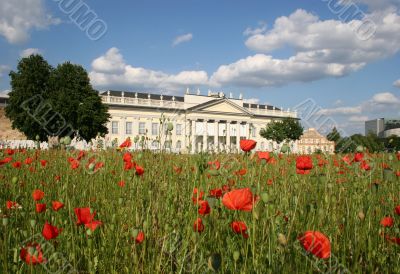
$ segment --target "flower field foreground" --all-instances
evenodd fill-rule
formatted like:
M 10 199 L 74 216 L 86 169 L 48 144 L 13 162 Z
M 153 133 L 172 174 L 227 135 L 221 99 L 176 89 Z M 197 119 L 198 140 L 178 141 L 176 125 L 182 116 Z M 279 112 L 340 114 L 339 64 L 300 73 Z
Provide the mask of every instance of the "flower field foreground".
M 247 153 L 235 155 L 177 155 L 146 152 L 129 152 L 123 149 L 93 152 L 54 150 L 44 151 L 7 149 L 0 152 L 0 219 L 0 273 L 207 273 L 211 272 L 232 273 L 358 273 L 400 273 L 400 154 L 358 154 L 326 156 L 278 155 L 266 152 L 251 153 L 251 144 L 246 144 Z

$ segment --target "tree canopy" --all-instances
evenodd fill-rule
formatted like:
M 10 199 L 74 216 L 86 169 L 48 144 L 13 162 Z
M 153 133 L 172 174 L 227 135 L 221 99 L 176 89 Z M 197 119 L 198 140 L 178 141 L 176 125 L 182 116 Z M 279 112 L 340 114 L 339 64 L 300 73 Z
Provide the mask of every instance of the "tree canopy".
M 68 62 L 59 65 L 55 68 L 51 67 L 41 55 L 32 55 L 19 61 L 17 71 L 10 72 L 11 82 L 11 90 L 6 108 L 6 116 L 12 121 L 12 127 L 17 129 L 24 133 L 28 139 L 36 139 L 37 135 L 41 141 L 47 140 L 48 136 L 54 136 L 63 137 L 68 136 L 73 137 L 77 135 L 88 141 L 99 134 L 103 135 L 108 132 L 106 125 L 109 118 L 107 106 L 103 104 L 99 95 L 92 87 L 87 73 L 82 66 L 72 64 Z
M 268 124 L 265 128 L 260 130 L 260 135 L 268 140 L 272 140 L 279 144 L 283 142 L 293 141 L 297 140 L 302 136 L 303 132 L 303 128 L 300 123 L 297 119 L 289 118 L 285 118 L 281 120 L 274 121 Z

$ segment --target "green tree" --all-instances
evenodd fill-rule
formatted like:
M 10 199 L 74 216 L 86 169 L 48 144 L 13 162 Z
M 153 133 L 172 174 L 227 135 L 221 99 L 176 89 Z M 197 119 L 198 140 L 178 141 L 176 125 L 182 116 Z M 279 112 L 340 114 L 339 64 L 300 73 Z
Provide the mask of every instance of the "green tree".
M 12 71 L 10 74 L 11 80 L 11 89 L 10 96 L 6 110 L 6 115 L 12 122 L 12 126 L 25 134 L 28 139 L 35 139 L 38 135 L 41 141 L 47 140 L 48 136 L 57 136 L 62 137 L 67 136 L 74 137 L 78 132 L 81 137 L 88 141 L 99 134 L 103 135 L 107 133 L 107 128 L 103 125 L 109 120 L 108 108 L 103 104 L 99 95 L 92 87 L 87 73 L 81 66 L 68 63 L 61 64 L 55 69 L 50 66 L 41 55 L 31 55 L 30 57 L 24 58 L 19 62 L 16 72 Z
M 327 139 L 330 141 L 332 141 L 336 143 L 342 138 L 339 132 L 336 127 L 334 127 L 331 132 L 327 135 Z
M 268 140 L 273 140 L 279 144 L 283 142 L 293 141 L 297 140 L 302 136 L 303 132 L 303 128 L 300 123 L 297 119 L 289 118 L 285 118 L 280 121 L 274 121 L 268 124 L 265 129 L 260 130 L 260 135 Z
M 52 70 L 52 68 L 42 56 L 38 55 L 31 55 L 30 57 L 24 58 L 20 61 L 17 67 L 17 71 L 11 71 L 9 75 L 11 79 L 11 92 L 7 95 L 9 95 L 8 103 L 5 109 L 6 116 L 11 120 L 13 129 L 17 129 L 23 133 L 29 139 L 35 139 L 38 134 L 40 140 L 46 140 L 48 134 L 43 126 L 45 113 L 44 108 L 44 103 L 41 99 L 47 90 L 48 86 L 48 80 Z
M 107 106 L 103 104 L 99 95 L 92 87 L 87 73 L 84 68 L 79 65 L 75 65 L 68 62 L 57 66 L 53 71 L 50 77 L 49 84 L 49 99 L 51 103 L 60 115 L 65 118 L 67 124 L 79 132 L 79 136 L 88 141 L 98 135 L 96 134 L 105 135 L 108 131 L 105 125 L 110 117 Z

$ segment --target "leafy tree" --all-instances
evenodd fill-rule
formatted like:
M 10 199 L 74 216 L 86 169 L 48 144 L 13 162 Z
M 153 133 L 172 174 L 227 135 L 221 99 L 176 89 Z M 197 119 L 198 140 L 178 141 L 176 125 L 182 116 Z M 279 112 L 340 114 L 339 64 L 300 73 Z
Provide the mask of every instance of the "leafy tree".
M 79 131 L 79 136 L 88 141 L 97 136 L 97 134 L 103 135 L 107 133 L 107 128 L 104 124 L 109 120 L 108 108 L 103 104 L 99 95 L 92 87 L 87 72 L 79 65 L 75 65 L 68 62 L 58 66 L 51 74 L 49 82 L 49 97 L 51 104 L 66 121 L 67 125 L 74 129 Z
M 9 95 L 8 103 L 5 109 L 6 116 L 11 120 L 13 129 L 17 129 L 23 133 L 29 139 L 35 139 L 37 134 L 41 140 L 46 140 L 48 134 L 42 125 L 43 123 L 44 107 L 43 109 L 44 103 L 40 104 L 40 97 L 47 91 L 48 81 L 52 68 L 42 56 L 38 55 L 31 55 L 30 57 L 24 58 L 20 61 L 17 67 L 17 71 L 11 71 L 9 75 L 11 79 L 11 92 L 7 95 Z
M 272 140 L 279 144 L 285 142 L 299 140 L 303 133 L 303 128 L 297 119 L 290 118 L 285 118 L 281 121 L 274 121 L 268 124 L 265 129 L 260 130 L 260 135 L 268 140 Z
M 336 127 L 334 127 L 331 132 L 327 135 L 327 139 L 330 141 L 332 141 L 336 143 L 342 138 L 339 132 Z
M 16 72 L 12 71 L 10 74 L 11 80 L 11 89 L 10 96 L 6 110 L 6 115 L 12 122 L 13 129 L 18 129 L 26 135 L 28 139 L 35 139 L 37 135 L 41 141 L 47 140 L 49 136 L 57 136 L 61 137 L 68 136 L 72 137 L 76 136 L 78 132 L 81 137 L 88 141 L 96 137 L 99 132 L 102 136 L 107 133 L 107 128 L 103 125 L 109 120 L 108 108 L 102 104 L 101 99 L 97 92 L 92 87 L 87 73 L 81 66 L 68 63 L 61 64 L 55 69 L 50 66 L 41 55 L 31 55 L 30 57 L 24 58 L 19 62 Z

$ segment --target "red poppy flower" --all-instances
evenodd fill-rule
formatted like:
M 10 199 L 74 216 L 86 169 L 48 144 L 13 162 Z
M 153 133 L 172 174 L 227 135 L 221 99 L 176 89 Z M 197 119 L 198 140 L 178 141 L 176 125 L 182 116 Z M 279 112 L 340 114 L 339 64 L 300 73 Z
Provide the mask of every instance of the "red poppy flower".
M 181 167 L 173 166 L 173 170 L 174 170 L 176 174 L 180 174 L 182 172 L 182 168 Z
M 400 152 L 398 152 L 397 154 L 397 158 L 400 162 Z
M 384 227 L 392 227 L 394 223 L 394 219 L 391 217 L 385 217 L 381 220 L 380 224 Z
M 125 152 L 123 156 L 123 161 L 126 162 L 131 162 L 132 158 L 132 156 L 130 152 Z
M 399 245 L 400 245 L 400 238 L 392 237 L 391 237 L 387 235 L 385 238 L 387 239 L 385 240 L 391 241 L 389 242 L 395 243 Z
M 80 163 L 78 160 L 72 159 L 74 160 L 70 162 L 70 165 L 72 169 L 77 169 L 79 167 Z
M 87 224 L 93 221 L 94 218 L 96 213 L 95 212 L 91 213 L 89 207 L 85 207 L 87 208 L 75 208 L 74 210 L 75 214 L 77 217 L 77 225 Z
M 79 150 L 78 158 L 77 156 L 76 160 L 79 161 L 84 157 L 86 156 L 86 152 L 82 150 L 80 152 Z
M 135 168 L 135 163 L 133 162 L 125 162 L 124 166 L 124 170 L 129 170 L 133 168 L 134 166 Z
M 203 200 L 203 197 L 204 193 L 205 192 L 201 191 L 199 193 L 197 188 L 194 188 L 192 198 L 193 203 L 196 204 L 201 201 Z
M 20 168 L 22 165 L 22 163 L 18 161 L 15 162 L 11 165 L 15 168 Z
M 243 234 L 241 235 L 245 238 L 247 238 L 250 236 L 247 233 L 247 227 L 245 223 L 241 221 L 234 221 L 231 223 L 231 227 L 233 231 L 237 234 Z
M 40 160 L 41 166 L 44 167 L 46 166 L 48 162 L 45 160 Z
M 305 250 L 322 259 L 326 259 L 330 257 L 331 253 L 331 245 L 329 239 L 325 235 L 318 231 L 306 231 L 306 232 L 298 237 L 298 239 Z
M 267 161 L 267 163 L 270 159 L 270 153 L 268 152 L 264 152 L 258 151 L 257 154 L 259 160 L 263 160 L 263 159 Z
M 36 243 L 31 243 L 21 249 L 20 253 L 20 257 L 22 261 L 23 261 L 29 265 L 30 264 L 34 265 L 43 263 L 46 261 L 43 257 L 43 255 L 40 244 Z
M 37 189 L 33 191 L 32 196 L 35 202 L 36 201 L 40 201 L 42 198 L 43 200 L 44 194 L 45 196 L 44 192 L 38 189 Z
M 202 222 L 202 219 L 201 218 L 197 218 L 197 219 L 194 223 L 193 227 L 195 232 L 196 232 L 200 233 L 203 232 L 205 227 L 204 226 Z
M 120 187 L 124 187 L 125 185 L 125 181 L 121 180 L 118 184 Z
M 57 181 L 60 181 L 61 177 L 60 175 L 57 175 L 53 178 Z
M 364 156 L 364 154 L 362 153 L 356 153 L 354 157 L 354 160 L 352 161 L 357 162 L 361 162 L 363 160 Z
M 46 204 L 42 204 L 38 203 L 36 205 L 36 211 L 37 213 L 41 213 L 45 211 L 46 209 Z
M 7 200 L 9 201 L 6 201 L 6 208 L 9 209 L 15 209 L 20 208 L 20 206 L 17 202 L 11 201 Z
M 369 163 L 363 160 L 360 164 L 360 168 L 366 171 L 367 171 L 371 170 L 371 166 L 368 164 Z
M 132 143 L 130 139 L 130 137 L 129 137 L 118 147 L 123 148 L 127 148 L 131 147 Z
M 57 201 L 53 201 L 52 203 L 52 207 L 54 211 L 57 211 L 64 207 L 64 204 L 61 202 Z
M 135 239 L 135 242 L 138 244 L 140 244 L 144 241 L 145 237 L 144 232 L 142 231 L 140 231 L 137 235 Z
M 211 211 L 211 209 L 208 203 L 208 201 L 204 200 L 199 202 L 200 205 L 198 211 L 199 214 L 204 216 L 205 215 L 209 214 Z
M 46 221 L 46 222 L 43 228 L 42 233 L 43 237 L 47 240 L 53 239 L 57 237 L 62 230 L 63 229 L 56 228 L 58 227 L 53 226 Z
M 219 170 L 221 165 L 219 161 L 217 160 L 213 161 L 208 162 L 208 163 L 210 170 Z
M 136 171 L 136 175 L 141 176 L 144 174 L 144 168 L 138 165 L 135 166 Z
M 11 157 L 7 157 L 1 160 L 0 161 L 0 166 L 8 163 L 12 161 L 14 159 Z
M 398 215 L 400 215 L 400 205 L 399 205 L 395 207 L 395 213 Z
M 95 165 L 94 169 L 95 173 L 97 171 L 104 166 L 104 163 L 102 162 L 97 162 Z
M 25 159 L 25 164 L 30 165 L 33 161 L 33 159 L 29 157 Z
M 236 170 L 235 175 L 241 176 L 243 176 L 247 173 L 247 169 L 241 169 L 237 171 Z
M 256 141 L 248 139 L 244 139 L 246 140 L 240 140 L 240 147 L 242 151 L 247 152 L 251 151 L 252 150 L 256 147 L 257 143 Z
M 95 231 L 98 226 L 102 225 L 102 222 L 97 220 L 98 221 L 92 221 L 88 223 L 85 224 L 85 228 L 86 227 L 92 231 Z
M 258 200 L 258 197 L 255 197 L 252 193 L 249 188 L 242 188 L 244 189 L 240 189 L 234 190 L 229 192 L 224 195 L 222 201 L 225 207 L 232 210 L 251 211 L 255 202 Z
M 10 156 L 14 154 L 16 152 L 12 149 L 8 149 L 10 148 L 6 149 L 6 154 Z
M 209 194 L 211 197 L 218 198 L 222 197 L 223 194 L 222 189 L 218 188 L 220 189 L 213 189 L 209 191 Z
M 313 164 L 312 159 L 310 156 L 298 156 L 296 159 L 296 169 L 299 171 L 296 173 L 304 174 L 306 174 L 301 172 L 312 170 L 311 169 L 313 168 Z
M 398 171 L 395 173 L 397 177 L 400 177 L 400 171 Z

